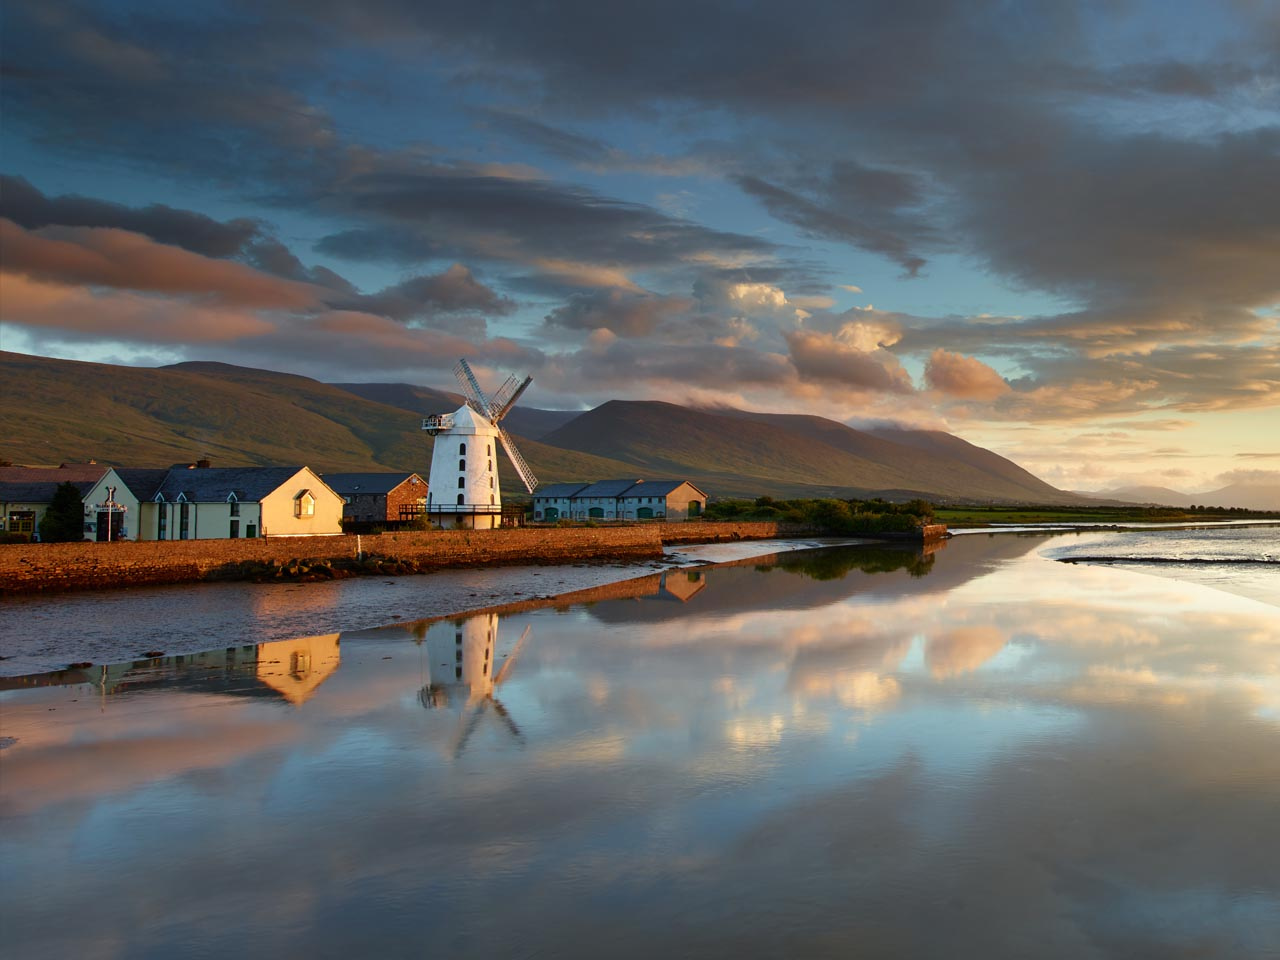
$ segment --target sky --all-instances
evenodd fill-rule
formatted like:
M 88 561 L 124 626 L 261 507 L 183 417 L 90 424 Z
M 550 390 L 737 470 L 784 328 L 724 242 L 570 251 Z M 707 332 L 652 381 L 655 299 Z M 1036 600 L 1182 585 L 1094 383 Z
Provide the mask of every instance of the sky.
M 581 410 L 615 397 L 817 414 L 860 426 L 890 422 L 949 431 L 1007 456 L 1061 488 L 1091 490 L 1142 482 L 1195 492 L 1245 480 L 1280 485 L 1280 3 L 1270 0 L 1039 2 L 932 0 L 694 4 L 662 0 L 546 3 L 290 0 L 190 4 L 10 0 L 0 34 L 0 349 L 46 356 L 147 366 L 203 359 L 298 373 L 333 382 L 404 382 L 449 389 L 456 359 L 466 356 L 489 387 L 510 372 L 534 374 L 526 405 Z

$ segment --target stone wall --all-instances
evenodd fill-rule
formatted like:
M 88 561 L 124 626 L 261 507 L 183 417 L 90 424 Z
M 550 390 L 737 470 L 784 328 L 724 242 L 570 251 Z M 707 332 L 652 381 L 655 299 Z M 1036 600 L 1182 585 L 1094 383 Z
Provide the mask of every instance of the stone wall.
M 578 562 L 584 560 L 640 559 L 661 557 L 663 544 L 769 538 L 786 534 L 778 524 L 694 522 L 625 526 L 398 532 L 378 535 L 170 541 L 129 541 L 113 543 L 0 544 L 0 594 L 177 583 L 238 576 L 242 568 L 300 561 L 355 561 L 358 552 L 412 561 L 419 566 L 449 567 Z

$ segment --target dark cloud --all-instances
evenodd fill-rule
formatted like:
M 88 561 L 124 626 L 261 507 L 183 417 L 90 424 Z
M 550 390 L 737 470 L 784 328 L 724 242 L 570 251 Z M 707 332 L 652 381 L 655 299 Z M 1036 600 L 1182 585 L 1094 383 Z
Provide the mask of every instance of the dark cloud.
M 403 321 L 436 316 L 441 313 L 476 312 L 491 315 L 506 315 L 516 308 L 514 301 L 500 296 L 493 290 L 476 279 L 470 270 L 461 264 L 455 264 L 440 274 L 416 276 L 374 294 L 345 301 L 331 301 L 331 305 L 363 310 Z
M 843 241 L 866 250 L 885 255 L 901 265 L 908 275 L 915 276 L 926 263 L 924 259 L 912 253 L 908 240 L 893 231 L 877 226 L 868 219 L 853 212 L 845 212 L 833 202 L 840 185 L 827 183 L 824 195 L 809 199 L 753 176 L 740 176 L 736 181 L 742 189 L 762 202 L 773 216 L 794 224 L 812 236 Z M 870 197 L 862 201 L 883 207 L 878 198 Z M 857 201 L 856 195 L 845 199 Z
M 595 293 L 573 295 L 565 305 L 554 310 L 546 317 L 546 325 L 570 331 L 607 330 L 621 337 L 644 338 L 652 336 L 672 317 L 687 313 L 693 305 L 692 299 L 616 290 L 609 290 Z
M 541 265 L 554 273 L 556 264 L 588 264 L 641 269 L 678 266 L 691 257 L 756 258 L 775 252 L 776 245 L 760 238 L 716 230 L 668 216 L 648 206 L 611 199 L 582 188 L 547 181 L 494 175 L 472 167 L 422 167 L 411 173 L 372 173 L 350 179 L 341 195 L 316 196 L 313 200 L 331 213 L 378 224 L 328 236 L 316 246 L 320 251 L 359 259 L 393 259 L 404 263 L 446 255 Z
M 199 213 L 158 204 L 137 208 L 77 195 L 47 196 L 21 176 L 0 175 L 0 215 L 30 230 L 52 225 L 117 228 L 143 234 L 161 243 L 174 245 L 205 256 L 226 258 L 242 253 L 247 245 L 261 236 L 264 227 L 260 220 L 247 218 L 219 221 Z

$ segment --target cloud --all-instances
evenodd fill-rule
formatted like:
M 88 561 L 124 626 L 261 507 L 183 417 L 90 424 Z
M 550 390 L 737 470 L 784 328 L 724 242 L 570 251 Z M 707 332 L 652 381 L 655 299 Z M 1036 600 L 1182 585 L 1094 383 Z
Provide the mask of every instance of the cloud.
M 112 228 L 46 227 L 30 232 L 8 220 L 0 220 L 0 245 L 4 252 L 4 270 L 47 282 L 121 288 L 170 294 L 209 297 L 225 303 L 270 308 L 299 309 L 313 306 L 317 301 L 315 291 L 306 285 L 268 276 L 240 263 L 204 257 L 177 247 L 159 244 L 139 234 Z
M 139 208 L 77 195 L 47 197 L 23 177 L 0 175 L 0 215 L 29 230 L 55 225 L 78 227 L 110 227 L 144 235 L 159 243 L 176 246 L 208 257 L 231 257 L 242 252 L 250 242 L 260 237 L 263 227 L 261 221 L 251 218 L 239 218 L 223 222 L 192 211 L 177 209 L 161 204 L 152 204 Z
M 880 349 L 864 349 L 870 344 L 866 331 L 853 330 L 848 338 L 840 334 L 806 330 L 796 330 L 784 334 L 792 362 L 802 379 L 813 382 L 832 384 L 851 389 L 896 393 L 912 393 L 913 386 L 909 375 L 892 354 Z
M 690 298 L 659 296 L 613 289 L 589 294 L 578 294 L 571 297 L 566 304 L 552 311 L 546 318 L 546 325 L 573 331 L 606 330 L 621 337 L 638 338 L 651 337 L 672 318 L 686 314 L 694 306 Z
M 924 373 L 926 384 L 931 388 L 957 397 L 981 400 L 992 400 L 1011 390 L 1008 383 L 991 367 L 973 357 L 967 357 L 938 348 L 929 357 Z
M 365 311 L 381 314 L 399 320 L 428 316 L 438 312 L 449 313 L 472 311 L 499 316 L 511 313 L 516 305 L 512 300 L 499 296 L 489 287 L 478 281 L 470 270 L 460 263 L 455 263 L 440 274 L 416 276 L 374 294 L 353 300 L 351 304 Z

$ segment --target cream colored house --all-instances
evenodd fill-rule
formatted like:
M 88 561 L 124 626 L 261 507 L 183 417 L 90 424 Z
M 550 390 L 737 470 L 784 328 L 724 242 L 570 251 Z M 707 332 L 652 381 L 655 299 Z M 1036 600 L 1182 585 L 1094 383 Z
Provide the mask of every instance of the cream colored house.
M 174 540 L 331 535 L 340 534 L 344 500 L 308 467 L 241 467 L 225 468 L 177 466 L 169 470 L 147 505 L 140 506 L 140 538 Z

